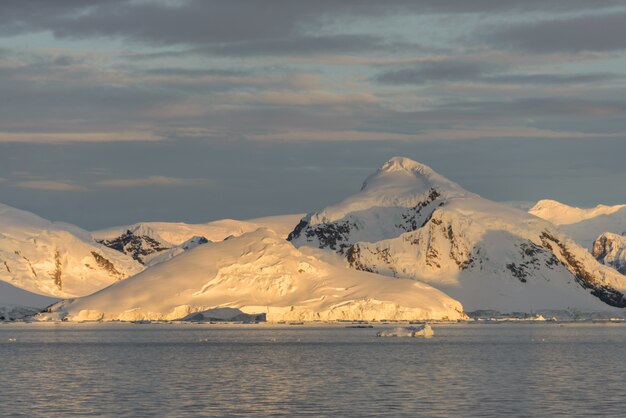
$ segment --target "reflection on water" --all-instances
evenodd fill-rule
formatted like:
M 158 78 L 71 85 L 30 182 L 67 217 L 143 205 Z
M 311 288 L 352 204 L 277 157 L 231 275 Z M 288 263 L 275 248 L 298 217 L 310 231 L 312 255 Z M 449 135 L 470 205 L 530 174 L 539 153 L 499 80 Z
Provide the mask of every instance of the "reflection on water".
M 346 329 L 342 327 L 302 327 L 102 324 L 60 325 L 0 325 L 0 415 L 65 416 L 69 414 L 110 416 L 283 415 L 368 415 L 411 416 L 526 415 L 539 416 L 599 414 L 618 417 L 625 411 L 626 325 L 614 324 L 561 325 L 557 324 L 436 325 L 433 339 L 403 339 L 375 338 L 377 329 Z

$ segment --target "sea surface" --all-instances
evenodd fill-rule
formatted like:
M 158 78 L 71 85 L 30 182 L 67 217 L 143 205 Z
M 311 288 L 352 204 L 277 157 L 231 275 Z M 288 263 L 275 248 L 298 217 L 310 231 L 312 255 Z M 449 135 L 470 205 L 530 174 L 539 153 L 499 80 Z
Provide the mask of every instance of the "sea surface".
M 432 339 L 377 338 L 375 329 L 353 329 L 342 326 L 199 325 L 185 324 L 0 324 L 0 416 L 174 416 L 494 416 L 623 416 L 626 412 L 626 324 L 599 324 L 519 323 L 434 325 L 435 335 Z

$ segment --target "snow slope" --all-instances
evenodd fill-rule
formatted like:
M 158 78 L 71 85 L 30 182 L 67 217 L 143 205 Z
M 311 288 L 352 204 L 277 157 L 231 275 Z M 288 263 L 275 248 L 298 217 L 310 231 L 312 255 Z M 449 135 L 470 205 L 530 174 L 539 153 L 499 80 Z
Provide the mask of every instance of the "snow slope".
M 302 214 L 258 218 L 243 221 L 227 219 L 210 222 L 206 224 L 194 224 L 163 222 L 144 222 L 127 226 L 115 227 L 92 232 L 94 238 L 99 242 L 111 248 L 128 255 L 148 267 L 170 259 L 196 246 L 209 242 L 221 241 L 230 236 L 238 236 L 244 233 L 253 231 L 261 227 L 267 227 L 286 238 L 288 234 L 298 222 Z
M 58 301 L 57 299 L 32 293 L 16 287 L 6 282 L 0 281 L 0 321 L 20 319 L 26 316 L 32 315 Z
M 515 208 L 483 199 L 435 173 L 428 167 L 405 158 L 395 157 L 386 162 L 379 170 L 367 179 L 361 191 L 337 204 L 304 218 L 288 238 L 298 247 L 311 246 L 334 251 L 345 256 L 352 268 L 403 278 L 421 280 L 441 290 L 461 302 L 468 311 L 490 309 L 502 312 L 571 309 L 594 311 L 623 310 L 626 305 L 626 277 L 599 263 L 586 251 L 560 232 L 550 223 Z
M 587 209 L 574 207 L 552 200 L 542 200 L 529 210 L 529 213 L 551 222 L 559 226 L 559 229 L 566 233 L 582 246 L 591 250 L 594 240 L 601 234 L 605 232 L 610 232 L 621 234 L 626 232 L 626 205 L 617 205 L 613 206 L 599 205 L 594 208 Z
M 544 199 L 536 203 L 529 211 L 529 213 L 551 222 L 557 225 L 565 225 L 574 224 L 586 220 L 600 216 L 613 214 L 620 211 L 626 207 L 626 205 L 619 205 L 609 206 L 601 204 L 593 208 L 583 208 L 573 207 L 554 200 Z
M 626 275 L 626 236 L 607 232 L 600 235 L 593 243 L 592 254 L 597 260 L 604 264 L 612 267 L 621 273 Z
M 221 241 L 229 236 L 238 236 L 244 233 L 254 231 L 260 227 L 264 227 L 274 230 L 277 234 L 286 237 L 303 215 L 301 214 L 272 216 L 245 220 L 222 219 L 202 224 L 190 224 L 179 222 L 143 222 L 131 225 L 114 227 L 92 232 L 93 237 L 98 240 L 109 240 L 117 238 L 129 230 L 136 232 L 140 235 L 155 236 L 160 242 L 170 245 L 180 245 L 194 237 L 204 237 L 208 240 L 214 242 Z
M 73 225 L 51 222 L 31 213 L 0 204 L 0 279 L 20 288 L 44 295 L 60 297 L 72 297 L 86 295 L 127 277 L 140 271 L 143 267 L 127 256 L 94 242 L 89 233 Z
M 200 246 L 171 260 L 150 268 L 139 274 L 86 297 L 60 303 L 51 314 L 40 315 L 41 319 L 64 318 L 71 321 L 92 320 L 171 320 L 183 318 L 191 313 L 207 311 L 216 308 L 236 308 L 248 314 L 266 314 L 268 321 L 291 320 L 309 321 L 316 320 L 439 319 L 443 318 L 456 319 L 464 317 L 461 304 L 439 291 L 425 284 L 409 280 L 399 280 L 349 269 L 317 258 L 313 249 L 300 250 L 269 229 L 262 229 L 220 242 Z

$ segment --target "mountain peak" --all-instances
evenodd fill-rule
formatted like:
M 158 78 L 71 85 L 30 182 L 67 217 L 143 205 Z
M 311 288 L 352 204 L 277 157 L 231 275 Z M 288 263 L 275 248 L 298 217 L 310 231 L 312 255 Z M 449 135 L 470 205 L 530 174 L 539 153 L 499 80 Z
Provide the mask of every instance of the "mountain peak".
M 303 241 L 313 239 L 315 232 L 307 229 L 336 222 L 341 222 L 340 230 L 361 230 L 367 232 L 360 235 L 351 234 L 352 238 L 366 241 L 370 239 L 395 236 L 399 231 L 413 230 L 427 218 L 435 209 L 451 199 L 477 196 L 466 191 L 460 186 L 437 173 L 428 166 L 404 157 L 393 157 L 387 161 L 365 180 L 359 192 L 304 218 L 289 237 L 297 245 L 301 245 Z M 344 232 L 333 231 L 332 237 L 338 238 L 329 238 L 325 232 L 319 232 L 324 236 L 323 241 L 332 240 L 332 247 L 345 248 L 350 244 L 346 241 L 337 237 Z M 383 218 L 387 222 L 379 222 Z
M 613 214 L 624 209 L 626 205 L 616 205 L 610 206 L 601 204 L 591 208 L 583 208 L 575 207 L 550 199 L 544 199 L 537 202 L 528 212 L 532 214 L 558 225 L 566 225 L 578 223 L 582 221 L 600 216 Z
M 367 178 L 363 184 L 361 191 L 367 191 L 379 193 L 394 189 L 393 193 L 397 196 L 400 194 L 398 188 L 403 189 L 404 193 L 412 195 L 427 193 L 432 189 L 436 189 L 441 193 L 448 193 L 452 195 L 465 195 L 469 193 L 460 186 L 438 173 L 428 166 L 408 158 L 395 156 L 389 159 L 374 173 Z
M 405 171 L 418 173 L 424 175 L 428 175 L 434 173 L 434 172 L 430 167 L 408 158 L 396 156 L 389 159 L 379 168 L 379 172 L 388 172 L 399 171 L 404 170 Z

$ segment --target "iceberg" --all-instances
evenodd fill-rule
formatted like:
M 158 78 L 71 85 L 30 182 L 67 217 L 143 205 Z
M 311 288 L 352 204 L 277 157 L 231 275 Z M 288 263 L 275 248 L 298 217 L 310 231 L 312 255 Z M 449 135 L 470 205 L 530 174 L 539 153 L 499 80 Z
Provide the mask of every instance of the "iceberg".
M 400 327 L 393 329 L 389 330 L 381 331 L 377 333 L 377 337 L 418 337 L 429 338 L 434 336 L 434 332 L 430 325 L 426 324 L 423 324 L 416 327 Z

